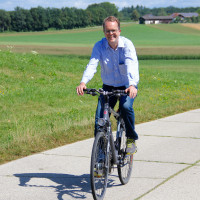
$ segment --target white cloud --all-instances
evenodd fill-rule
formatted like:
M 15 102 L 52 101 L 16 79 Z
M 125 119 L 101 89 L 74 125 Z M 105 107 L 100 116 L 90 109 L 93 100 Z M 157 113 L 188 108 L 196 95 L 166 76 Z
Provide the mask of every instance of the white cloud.
M 79 8 L 86 9 L 89 4 L 85 1 L 84 2 L 82 1 L 76 1 L 73 6 L 74 7 Z

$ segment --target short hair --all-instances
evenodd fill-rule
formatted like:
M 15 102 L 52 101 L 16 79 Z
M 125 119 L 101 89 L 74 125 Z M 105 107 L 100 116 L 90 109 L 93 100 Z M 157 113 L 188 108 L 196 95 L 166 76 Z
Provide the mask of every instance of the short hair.
M 120 23 L 119 19 L 113 16 L 108 16 L 110 17 L 105 18 L 103 22 L 103 29 L 105 32 L 105 24 L 107 21 L 114 22 L 116 21 L 118 25 L 118 29 L 120 30 Z

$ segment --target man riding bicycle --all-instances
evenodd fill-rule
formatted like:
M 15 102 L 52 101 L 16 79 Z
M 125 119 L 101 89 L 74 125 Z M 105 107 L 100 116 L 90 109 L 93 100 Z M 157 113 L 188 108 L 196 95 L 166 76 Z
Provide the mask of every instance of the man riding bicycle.
M 104 19 L 103 25 L 103 29 L 105 37 L 100 41 L 97 42 L 94 46 L 90 60 L 83 75 L 80 85 L 76 89 L 78 95 L 84 95 L 83 89 L 86 89 L 86 85 L 93 77 L 97 70 L 98 63 L 100 62 L 101 68 L 101 76 L 103 83 L 103 90 L 107 91 L 111 91 L 114 89 L 126 90 L 124 91 L 130 95 L 128 96 L 121 96 L 120 99 L 119 106 L 123 118 L 125 123 L 127 140 L 127 148 L 126 150 L 127 154 L 133 154 L 136 150 L 135 140 L 137 140 L 138 136 L 135 130 L 135 117 L 133 107 L 134 98 L 137 96 L 137 86 L 139 82 L 139 68 L 138 61 L 135 48 L 132 42 L 128 39 L 124 37 L 120 36 L 121 31 L 120 26 L 120 22 L 115 16 L 111 16 Z M 95 136 L 98 129 L 98 119 L 103 117 L 103 112 L 103 105 L 102 107 L 103 99 L 100 95 L 98 102 L 95 119 Z M 117 101 L 117 97 L 110 97 L 110 105 L 113 109 Z

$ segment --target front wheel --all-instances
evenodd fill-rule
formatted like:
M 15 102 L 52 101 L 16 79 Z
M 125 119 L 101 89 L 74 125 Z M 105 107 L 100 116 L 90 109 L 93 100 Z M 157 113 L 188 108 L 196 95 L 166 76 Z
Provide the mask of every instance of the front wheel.
M 121 136 L 119 144 L 119 149 L 120 163 L 117 165 L 118 173 L 120 181 L 123 185 L 127 184 L 131 176 L 133 164 L 133 154 L 129 155 L 126 154 L 126 141 L 127 139 L 126 134 L 124 128 L 121 128 L 122 133 Z
M 108 175 L 109 163 L 107 157 L 107 140 L 105 136 L 105 133 L 101 132 L 98 132 L 95 138 L 95 140 L 93 146 L 91 160 L 90 176 L 91 182 L 91 186 L 93 197 L 96 200 L 103 200 L 106 191 L 108 179 Z

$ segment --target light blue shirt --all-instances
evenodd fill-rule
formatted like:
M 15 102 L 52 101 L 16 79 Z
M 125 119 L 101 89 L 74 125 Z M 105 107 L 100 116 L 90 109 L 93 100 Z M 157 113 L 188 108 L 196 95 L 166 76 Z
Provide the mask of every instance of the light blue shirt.
M 101 69 L 101 77 L 104 84 L 115 87 L 131 85 L 137 86 L 139 79 L 139 68 L 138 61 L 135 48 L 132 42 L 128 39 L 124 37 L 120 36 L 119 39 L 118 46 L 115 50 L 110 47 L 106 38 L 104 38 L 100 41 L 95 44 L 92 53 L 90 60 L 83 75 L 81 82 L 84 82 L 86 84 L 92 79 L 97 70 L 97 67 L 100 61 Z

